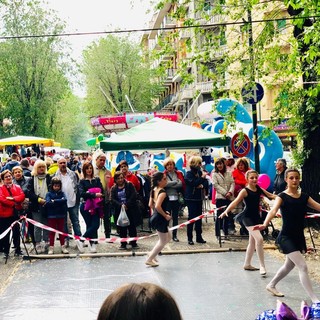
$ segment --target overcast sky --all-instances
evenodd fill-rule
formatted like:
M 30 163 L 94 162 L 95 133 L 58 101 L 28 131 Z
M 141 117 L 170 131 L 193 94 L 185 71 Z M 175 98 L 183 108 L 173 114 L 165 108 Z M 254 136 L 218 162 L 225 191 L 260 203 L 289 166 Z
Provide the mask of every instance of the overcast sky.
M 47 2 L 49 7 L 57 11 L 58 16 L 67 23 L 66 33 L 81 32 L 92 32 L 120 30 L 141 29 L 148 27 L 148 23 L 151 18 L 151 13 L 146 12 L 151 8 L 150 0 L 43 0 Z M 89 36 L 72 36 L 67 39 L 71 44 L 74 57 L 79 61 L 83 49 L 90 43 L 98 38 L 98 36 L 91 35 Z M 143 33 L 136 33 L 134 38 L 138 39 Z

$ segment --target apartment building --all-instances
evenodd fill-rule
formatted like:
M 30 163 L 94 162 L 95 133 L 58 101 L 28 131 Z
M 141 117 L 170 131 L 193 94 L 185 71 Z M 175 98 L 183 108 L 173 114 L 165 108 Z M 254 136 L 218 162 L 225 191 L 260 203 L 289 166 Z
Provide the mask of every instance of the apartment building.
M 161 77 L 157 80 L 162 81 L 163 87 L 162 95 L 155 102 L 155 109 L 165 111 L 175 111 L 179 113 L 182 121 L 187 124 L 198 121 L 197 108 L 201 103 L 212 100 L 216 97 L 227 97 L 242 101 L 241 90 L 250 77 L 249 72 L 253 73 L 254 80 L 264 87 L 265 96 L 257 106 L 257 120 L 266 124 L 270 122 L 273 107 L 281 85 L 281 76 L 274 80 L 274 72 L 272 65 L 268 66 L 268 62 L 261 62 L 261 57 L 253 57 L 253 69 L 249 67 L 251 61 L 249 41 L 248 14 L 250 13 L 252 21 L 252 39 L 253 43 L 263 40 L 265 52 L 277 49 L 284 59 L 290 48 L 288 40 L 292 33 L 292 28 L 286 19 L 287 15 L 286 9 L 282 2 L 274 3 L 262 1 L 249 11 L 239 7 L 233 7 L 218 0 L 206 0 L 199 9 L 199 1 L 191 1 L 183 6 L 184 14 L 183 18 L 177 16 L 177 5 L 169 3 L 165 4 L 161 10 L 155 12 L 149 24 L 150 31 L 145 33 L 141 41 L 145 48 L 152 53 L 153 58 L 151 68 L 162 70 Z M 296 135 L 283 125 L 279 134 L 284 140 L 285 144 L 292 142 L 290 137 Z M 185 27 L 185 20 L 192 21 L 192 27 Z M 268 72 L 258 72 L 258 68 L 267 68 Z M 245 105 L 250 113 L 251 105 Z M 264 36 L 268 30 L 268 37 Z

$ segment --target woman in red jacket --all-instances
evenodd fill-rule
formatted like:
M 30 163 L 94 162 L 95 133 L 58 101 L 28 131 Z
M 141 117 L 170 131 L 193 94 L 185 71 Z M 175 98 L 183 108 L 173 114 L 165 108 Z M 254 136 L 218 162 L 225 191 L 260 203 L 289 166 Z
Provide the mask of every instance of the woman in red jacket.
M 235 185 L 234 196 L 237 197 L 237 196 L 242 189 L 246 186 L 247 182 L 245 176 L 246 172 L 250 169 L 249 166 L 248 160 L 245 158 L 238 158 L 236 162 L 236 168 L 232 171 L 232 175 L 234 179 L 235 183 Z
M 12 174 L 10 170 L 4 170 L 1 174 L 1 179 L 3 183 L 0 187 L 0 234 L 1 234 L 10 227 L 11 224 L 16 220 L 14 215 L 15 209 L 19 210 L 23 209 L 21 205 L 25 198 L 25 195 L 20 186 L 13 184 L 13 178 Z M 6 258 L 7 258 L 9 254 L 10 244 L 9 240 L 10 236 L 10 232 L 8 232 L 4 238 L 0 239 L 0 246 L 3 250 Z

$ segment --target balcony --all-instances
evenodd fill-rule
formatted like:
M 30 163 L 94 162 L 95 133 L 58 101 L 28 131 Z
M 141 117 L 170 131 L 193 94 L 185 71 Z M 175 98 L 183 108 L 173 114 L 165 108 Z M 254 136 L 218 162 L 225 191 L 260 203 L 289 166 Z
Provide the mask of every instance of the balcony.
M 179 39 L 182 40 L 183 40 L 191 38 L 191 30 L 186 28 L 187 29 L 180 29 L 179 34 Z
M 187 85 L 183 87 L 181 91 L 181 95 L 180 99 L 181 101 L 185 101 L 193 98 L 194 95 L 193 90 L 194 92 L 193 87 L 194 86 L 188 85 Z
M 196 83 L 196 90 L 199 91 L 203 94 L 207 93 L 211 93 L 213 89 L 213 81 L 209 81 L 205 82 L 200 82 Z
M 228 51 L 228 46 L 226 45 L 222 45 L 220 46 L 216 49 L 211 51 L 210 56 L 211 54 L 212 58 L 219 58 L 225 55 Z
M 212 24 L 220 24 L 226 21 L 227 20 L 227 16 L 223 14 L 215 14 L 213 10 L 210 10 L 206 11 L 199 11 L 195 13 L 195 19 L 201 24 L 211 25 Z
M 207 21 L 207 24 L 219 24 L 225 22 L 226 22 L 227 18 L 227 16 L 222 14 L 215 14 L 210 18 L 211 19 Z
M 176 20 L 171 17 L 167 15 L 163 18 L 163 20 L 161 24 L 161 28 L 175 28 L 176 26 Z M 173 31 L 171 30 L 166 30 L 169 31 Z
M 164 4 L 163 8 L 153 15 L 153 16 L 149 24 L 149 28 L 152 29 L 156 29 L 160 28 L 161 25 L 169 10 L 170 10 L 171 4 L 169 3 L 165 3 L 167 4 Z M 151 39 L 155 38 L 156 34 L 157 34 L 158 30 L 151 30 L 150 33 L 149 38 Z
M 172 68 L 170 68 L 166 70 L 166 74 L 163 79 L 165 87 L 166 86 L 170 86 L 172 83 L 174 76 L 175 78 L 176 73 L 176 69 Z

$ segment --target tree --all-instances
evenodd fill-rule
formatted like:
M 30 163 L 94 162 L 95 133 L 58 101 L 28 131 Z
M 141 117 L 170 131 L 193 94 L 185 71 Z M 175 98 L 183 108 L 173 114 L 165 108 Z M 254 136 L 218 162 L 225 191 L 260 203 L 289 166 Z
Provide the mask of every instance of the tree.
M 113 36 L 109 36 L 91 44 L 83 53 L 84 60 L 82 70 L 85 76 L 86 88 L 87 88 L 86 109 L 90 115 L 109 114 L 117 113 L 116 108 L 119 112 L 130 111 L 129 105 L 126 96 L 128 97 L 134 109 L 138 111 L 150 111 L 152 104 L 152 98 L 156 95 L 158 88 L 157 84 L 151 83 L 150 69 L 143 60 L 140 53 L 141 51 L 139 46 L 131 42 L 126 38 L 120 38 Z
M 303 89 L 298 90 L 299 96 L 299 103 L 296 107 L 295 115 L 297 115 L 295 123 L 302 143 L 300 151 L 302 155 L 302 171 L 303 177 L 302 184 L 302 188 L 313 196 L 315 199 L 320 200 L 319 192 L 320 188 L 320 174 L 318 168 L 320 161 L 320 146 L 318 142 L 320 138 L 320 86 L 319 82 L 320 74 L 320 22 L 311 16 L 319 16 L 320 12 L 319 2 L 317 0 L 303 1 L 286 1 L 289 14 L 294 17 L 305 17 L 301 19 L 294 20 L 294 36 L 297 41 L 297 48 L 301 65 L 303 84 Z
M 14 0 L 3 2 L 2 8 L 3 36 L 8 38 L 0 44 L 0 100 L 2 115 L 12 120 L 12 128 L 11 133 L 52 137 L 56 111 L 56 105 L 69 89 L 67 80 L 65 76 L 66 68 L 62 61 L 61 47 L 62 43 L 58 37 L 45 37 L 41 35 L 54 35 L 62 32 L 64 28 L 63 24 L 57 17 L 53 11 L 48 11 L 42 8 L 39 1 Z
M 182 26 L 192 26 L 193 36 L 185 45 L 186 50 L 192 51 L 193 55 L 191 59 L 195 64 L 199 73 L 203 76 L 213 81 L 212 98 L 231 97 L 241 100 L 241 89 L 243 85 L 255 78 L 261 80 L 268 89 L 273 89 L 275 93 L 273 120 L 273 124 L 278 124 L 284 119 L 289 118 L 288 122 L 296 131 L 300 142 L 295 154 L 295 159 L 302 168 L 303 179 L 302 188 L 315 199 L 320 200 L 319 194 L 320 186 L 320 172 L 317 168 L 320 161 L 320 148 L 318 143 L 320 136 L 320 113 L 319 86 L 320 64 L 319 60 L 320 50 L 320 22 L 315 17 L 319 17 L 320 9 L 319 0 L 287 0 L 283 2 L 250 0 L 242 1 L 234 0 L 226 1 L 200 0 L 170 1 L 158 1 L 158 8 L 162 8 L 167 3 L 172 3 L 175 7 L 171 14 L 180 21 Z M 196 19 L 191 19 L 186 16 L 186 6 L 193 3 Z M 219 22 L 213 22 L 210 27 L 204 26 L 199 21 L 210 21 L 214 15 L 220 17 Z M 185 61 L 181 61 L 178 66 L 179 72 L 183 77 L 185 73 Z M 225 91 L 226 73 L 228 73 L 229 89 Z M 221 45 L 225 39 L 233 39 L 224 46 L 224 53 Z M 252 24 L 247 18 L 252 15 L 256 21 Z M 248 41 L 252 29 L 252 44 Z M 166 46 L 162 46 L 162 54 L 166 53 Z M 186 81 L 192 81 L 188 75 Z M 172 35 L 178 36 L 176 30 Z M 295 18 L 290 20 L 290 15 Z M 162 64 L 161 68 L 166 69 Z
M 87 115 L 84 112 L 84 102 L 82 98 L 77 97 L 70 92 L 68 92 L 63 99 L 61 99 L 57 105 L 55 119 L 56 119 L 53 128 L 53 133 L 56 141 L 60 142 L 64 147 L 71 149 L 87 149 L 86 141 L 90 136 L 91 127 L 90 127 Z

